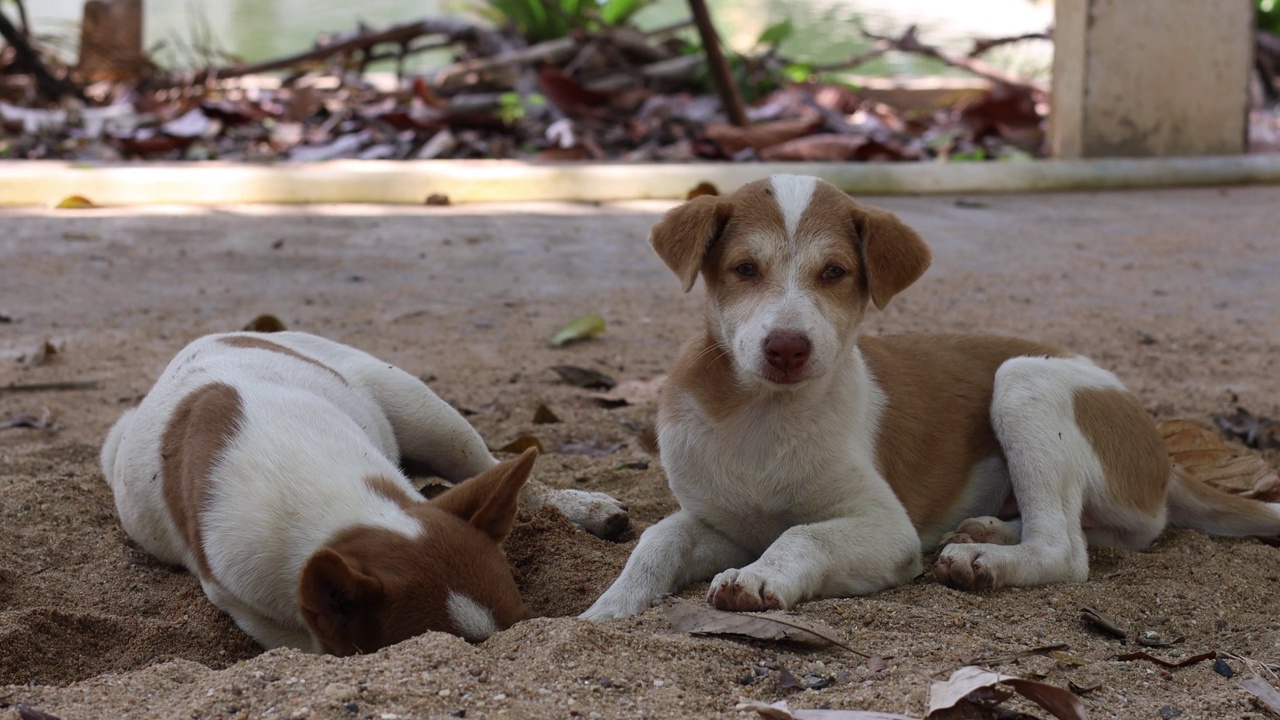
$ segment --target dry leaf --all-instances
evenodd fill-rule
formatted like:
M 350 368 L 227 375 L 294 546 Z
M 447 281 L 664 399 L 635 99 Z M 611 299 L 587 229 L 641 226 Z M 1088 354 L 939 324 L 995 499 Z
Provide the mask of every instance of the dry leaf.
M 42 344 L 31 356 L 27 361 L 28 365 L 37 366 L 42 365 L 50 361 L 59 352 L 56 346 L 52 344 L 49 340 L 45 340 Z
M 430 206 L 447 206 L 451 204 L 449 196 L 441 193 L 432 193 L 426 197 L 424 204 Z
M 1061 720 L 1087 720 L 1087 715 L 1083 703 L 1067 689 L 989 671 L 973 666 L 966 666 L 954 672 L 948 680 L 932 682 L 929 693 L 929 715 L 952 707 L 976 691 L 993 688 L 997 685 L 1006 685 L 1024 697 L 1030 700 Z
M 536 408 L 534 413 L 532 422 L 535 424 L 552 424 L 561 422 L 560 418 L 546 405 L 540 403 Z
M 84 209 L 97 208 L 98 206 L 88 199 L 83 196 L 77 195 L 73 195 L 65 198 L 55 205 L 55 209 Z
M 1097 609 L 1082 604 L 1079 607 L 1082 617 L 1088 622 L 1096 626 L 1105 632 L 1117 638 L 1124 639 L 1129 635 L 1128 631 L 1117 622 Z
M 884 658 L 877 656 L 866 659 L 865 666 L 870 672 L 880 672 L 888 667 L 888 663 Z
M 1248 447 L 1260 449 L 1270 447 L 1280 448 L 1280 428 L 1273 419 L 1263 416 L 1258 416 L 1239 406 L 1232 416 L 1215 415 L 1213 419 L 1216 425 L 1226 434 L 1241 441 Z
M 1215 659 L 1219 656 L 1216 651 L 1211 651 L 1192 656 L 1181 661 L 1173 662 L 1162 659 L 1143 651 L 1135 652 L 1116 656 L 1117 660 L 1125 661 L 1136 660 L 1147 660 L 1163 667 L 1172 669 L 1184 667 L 1211 659 Z
M 1222 491 L 1266 502 L 1280 501 L 1280 477 L 1261 457 L 1251 454 L 1239 455 L 1214 432 L 1191 421 L 1183 419 L 1165 420 L 1158 425 L 1173 464 L 1173 471 L 1186 480 L 1206 483 Z
M 1240 681 L 1241 687 L 1253 695 L 1263 704 L 1276 714 L 1280 715 L 1280 693 L 1267 682 L 1257 675 L 1252 675 Z
M 1089 662 L 1081 658 L 1062 651 L 1054 651 L 1047 653 L 1048 657 L 1062 664 L 1074 666 L 1087 666 Z
M 653 403 L 657 401 L 659 391 L 667 376 L 663 375 L 647 380 L 630 380 L 619 383 L 614 387 L 606 392 L 592 393 L 592 397 L 602 406 L 611 408 L 632 405 L 644 405 Z
M 491 449 L 491 452 L 510 453 L 521 453 L 531 447 L 536 448 L 540 454 L 546 453 L 539 439 L 531 435 L 523 435 L 497 449 Z
M 18 703 L 15 707 L 21 720 L 60 720 L 57 716 L 32 708 L 23 703 Z
M 810 647 L 838 646 L 863 657 L 869 657 L 844 643 L 836 637 L 835 630 L 808 620 L 801 620 L 796 617 L 777 613 L 740 613 L 723 611 L 706 605 L 679 600 L 672 600 L 663 606 L 666 617 L 675 630 L 695 635 L 723 635 L 779 642 L 787 642 Z
M 19 428 L 26 428 L 39 430 L 50 429 L 59 429 L 60 426 L 56 426 L 52 419 L 54 414 L 46 406 L 39 417 L 31 413 L 27 413 L 8 419 L 0 424 L 0 429 Z
M 621 443 L 603 443 L 597 435 L 591 439 L 577 442 L 560 442 L 557 447 L 561 453 L 594 457 L 602 457 L 614 453 L 622 447 Z
M 576 318 L 554 335 L 551 339 L 552 346 L 559 347 L 569 343 L 592 337 L 604 331 L 606 326 L 603 318 L 598 315 L 587 315 Z
M 244 327 L 244 331 L 269 333 L 285 331 L 286 327 L 282 321 L 277 317 L 271 314 L 260 314 Z
M 565 365 L 559 365 L 550 368 L 555 372 L 567 383 L 573 386 L 588 389 L 609 390 L 617 386 L 617 381 L 605 374 L 591 369 Z
M 735 709 L 741 711 L 756 711 L 760 716 L 773 720 L 919 720 L 919 719 L 897 714 L 858 710 L 802 709 L 790 709 L 785 699 L 771 704 L 754 701 L 745 701 L 736 705 Z
M 822 120 L 815 112 L 811 117 L 779 120 L 742 127 L 718 122 L 708 123 L 704 129 L 704 135 L 718 146 L 725 155 L 732 156 L 744 149 L 751 148 L 758 151 L 797 138 L 809 135 L 821 126 Z

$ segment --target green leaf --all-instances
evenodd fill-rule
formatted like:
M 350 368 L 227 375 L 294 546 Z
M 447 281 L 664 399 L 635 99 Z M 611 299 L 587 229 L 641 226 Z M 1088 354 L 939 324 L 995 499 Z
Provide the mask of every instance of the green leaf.
M 790 82 L 797 83 L 803 83 L 809 81 L 813 75 L 813 66 L 809 63 L 793 63 L 783 68 L 783 74 Z
M 757 41 L 756 45 L 776 48 L 794 33 L 794 25 L 789 18 L 768 27 L 762 32 Z
M 556 347 L 560 347 L 571 342 L 582 340 L 595 336 L 605 330 L 605 321 L 600 315 L 587 315 L 575 319 L 555 334 L 551 339 L 551 344 Z

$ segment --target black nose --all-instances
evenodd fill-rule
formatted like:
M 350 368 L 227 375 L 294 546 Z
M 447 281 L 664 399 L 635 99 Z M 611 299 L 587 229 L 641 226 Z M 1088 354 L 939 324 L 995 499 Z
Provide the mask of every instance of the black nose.
M 811 346 L 809 339 L 803 334 L 791 331 L 778 331 L 769 334 L 765 340 L 764 347 L 769 364 L 776 369 L 785 372 L 797 370 L 805 365 L 809 357 Z

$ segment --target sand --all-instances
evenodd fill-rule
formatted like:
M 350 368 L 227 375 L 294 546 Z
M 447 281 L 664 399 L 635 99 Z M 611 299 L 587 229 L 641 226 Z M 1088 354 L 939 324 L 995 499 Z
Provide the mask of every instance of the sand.
M 741 717 L 739 699 L 924 716 L 929 682 L 970 662 L 1078 689 L 1092 718 L 1261 718 L 1267 715 L 1238 684 L 1241 677 L 1280 662 L 1280 551 L 1254 540 L 1211 539 L 1188 531 L 1168 531 L 1148 553 L 1093 550 L 1089 583 L 969 594 L 949 590 L 929 578 L 875 596 L 804 603 L 800 616 L 832 625 L 846 642 L 884 662 L 836 649 L 804 650 L 760 641 L 691 637 L 672 631 L 660 611 L 594 625 L 574 619 L 618 575 L 637 534 L 610 543 L 579 532 L 550 510 L 522 514 L 506 549 L 527 602 L 539 616 L 477 645 L 432 633 L 364 657 L 339 659 L 286 650 L 263 652 L 207 601 L 190 574 L 156 563 L 124 536 L 95 457 L 105 432 L 121 411 L 137 401 L 180 346 L 204 333 L 238 329 L 259 313 L 273 312 L 289 326 L 359 346 L 430 380 L 437 393 L 459 406 L 494 447 L 531 433 L 549 449 L 534 472 L 549 484 L 608 492 L 628 502 L 638 531 L 676 508 L 656 461 L 643 451 L 637 434 L 654 416 L 651 404 L 606 410 L 548 370 L 559 363 L 594 368 L 622 380 L 646 380 L 664 372 L 681 341 L 699 327 L 700 289 L 687 296 L 643 242 L 648 228 L 665 204 L 549 205 L 434 208 L 250 208 L 0 212 L 0 386 L 92 382 L 91 388 L 0 392 L 0 423 L 30 412 L 51 427 L 0 429 L 0 719 L 18 718 L 17 703 L 69 718 Z M 933 270 L 864 326 L 867 333 L 980 330 L 1035 337 L 1087 353 L 1124 379 L 1156 418 L 1185 417 L 1204 423 L 1241 405 L 1261 415 L 1280 416 L 1280 257 L 1275 219 L 1280 188 L 878 200 L 921 230 L 936 250 Z M 1224 677 L 1210 660 L 1175 670 L 1115 657 L 1138 649 L 1082 622 L 1078 605 L 1089 604 L 1131 627 L 1182 641 L 1150 652 L 1174 660 L 1217 649 L 1234 678 Z M 546 339 L 569 319 L 593 311 L 605 316 L 609 330 L 592 341 L 553 350 Z M 586 442 L 609 451 L 597 458 L 561 451 L 562 443 Z M 1000 657 L 1060 643 L 1068 656 Z M 783 682 L 783 668 L 802 682 L 831 680 L 822 690 L 794 689 Z M 544 402 L 563 422 L 536 426 L 531 418 Z M 1048 718 L 1026 701 L 1004 706 Z M 33 363 L 46 339 L 58 353 Z M 995 717 L 973 709 L 950 717 Z M 705 583 L 682 594 L 700 601 Z

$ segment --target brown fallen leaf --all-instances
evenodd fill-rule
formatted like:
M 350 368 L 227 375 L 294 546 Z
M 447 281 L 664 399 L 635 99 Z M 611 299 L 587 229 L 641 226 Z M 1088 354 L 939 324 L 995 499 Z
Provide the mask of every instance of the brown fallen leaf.
M 596 370 L 574 366 L 558 365 L 550 368 L 555 372 L 568 384 L 585 389 L 610 390 L 617 386 L 617 381 L 613 378 Z
M 432 193 L 426 197 L 424 204 L 430 206 L 447 206 L 451 204 L 449 196 L 441 193 Z
M 1126 639 L 1129 635 L 1129 631 L 1119 624 L 1119 623 L 1097 609 L 1082 604 L 1078 607 L 1084 620 L 1102 630 L 1106 633 L 1120 639 Z
M 0 424 L 0 429 L 19 428 L 26 428 L 40 430 L 55 427 L 52 418 L 52 413 L 48 408 L 44 408 L 40 416 L 31 413 L 27 413 L 8 419 Z
M 1250 454 L 1240 455 L 1211 430 L 1186 419 L 1173 419 L 1160 422 L 1158 427 L 1163 437 L 1175 473 L 1186 480 L 1206 483 L 1225 492 L 1267 502 L 1280 501 L 1280 477 L 1262 457 Z
M 540 403 L 536 408 L 534 413 L 532 422 L 535 424 L 552 424 L 561 422 L 560 418 L 545 404 Z
M 708 123 L 704 129 L 704 135 L 713 142 L 725 155 L 732 156 L 744 149 L 751 148 L 758 151 L 797 138 L 809 135 L 822 125 L 821 117 L 815 113 L 809 117 L 777 120 L 744 127 L 718 122 Z
M 26 392 L 72 391 L 98 389 L 100 383 L 96 381 L 67 381 L 65 382 L 35 383 L 27 384 L 11 384 L 0 387 L 0 392 L 9 392 L 13 393 Z
M 619 383 L 608 391 L 592 393 L 591 397 L 599 404 L 609 408 L 650 404 L 657 402 L 658 394 L 667 376 L 663 375 L 647 380 L 629 380 Z
M 270 333 L 283 331 L 287 328 L 282 321 L 274 315 L 270 314 L 261 314 L 248 323 L 243 329 L 244 331 Z
M 510 453 L 521 453 L 531 447 L 536 448 L 540 454 L 546 453 L 543 445 L 539 439 L 531 435 L 522 435 L 503 446 L 496 449 L 491 449 L 491 452 Z
M 884 658 L 877 656 L 866 659 L 865 666 L 870 672 L 880 672 L 888 667 L 888 663 Z
M 30 707 L 23 703 L 18 703 L 15 707 L 21 720 L 60 720 L 59 717 Z
M 1280 716 L 1280 693 L 1258 675 L 1251 675 L 1240 682 L 1241 687 L 1256 697 L 1259 701 L 1273 712 Z
M 797 617 L 778 613 L 743 613 L 723 611 L 700 603 L 671 599 L 664 606 L 664 614 L 675 630 L 695 635 L 720 635 L 779 642 L 787 642 L 808 647 L 824 647 L 835 645 L 865 658 L 871 657 L 851 647 L 838 639 L 835 630 L 810 620 L 802 620 Z
M 1192 656 L 1177 662 L 1173 662 L 1162 659 L 1152 655 L 1144 651 L 1140 651 L 1121 655 L 1117 655 L 1115 659 L 1123 661 L 1140 660 L 1147 660 L 1163 667 L 1172 669 L 1184 667 L 1208 660 L 1217 658 L 1219 654 L 1215 651 L 1211 651 Z
M 55 209 L 86 209 L 97 208 L 98 206 L 84 196 L 77 195 L 73 195 L 65 198 L 55 205 Z
M 1077 696 L 1064 688 L 993 672 L 972 666 L 966 666 L 955 671 L 948 680 L 932 682 L 929 692 L 929 715 L 953 707 L 975 691 L 992 688 L 998 685 L 1005 685 L 1061 720 L 1087 720 L 1087 714 L 1083 704 Z
M 42 344 L 27 360 L 27 364 L 34 366 L 44 365 L 56 356 L 59 352 L 58 348 L 47 339 Z
M 597 436 L 590 439 L 576 442 L 560 442 L 557 447 L 561 453 L 594 457 L 601 457 L 612 454 L 621 448 L 621 443 L 605 443 Z
M 804 709 L 790 709 L 785 699 L 768 705 L 758 701 L 746 701 L 735 705 L 737 711 L 753 711 L 770 720 L 920 720 L 916 718 L 897 714 L 858 710 Z

